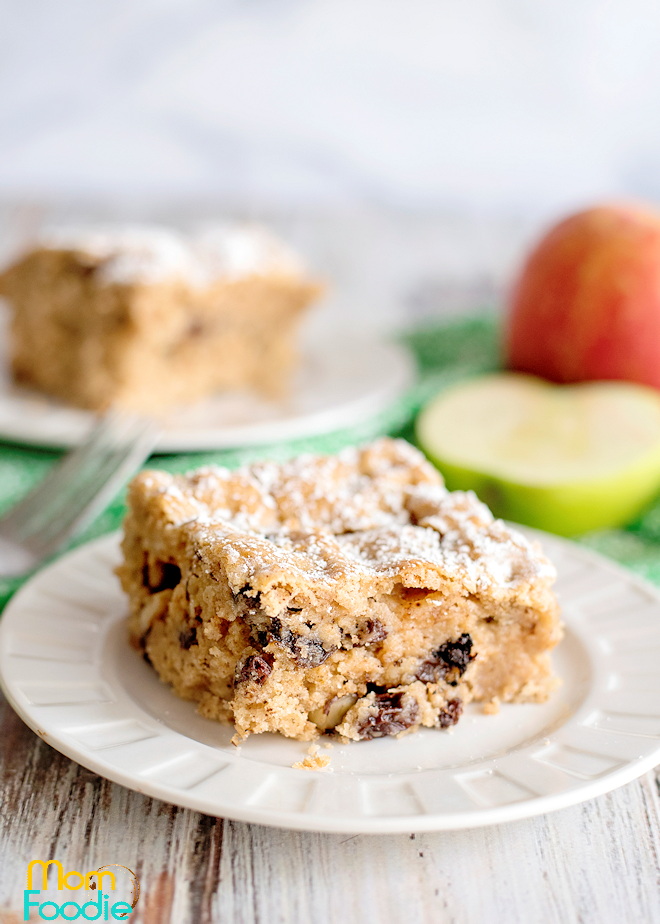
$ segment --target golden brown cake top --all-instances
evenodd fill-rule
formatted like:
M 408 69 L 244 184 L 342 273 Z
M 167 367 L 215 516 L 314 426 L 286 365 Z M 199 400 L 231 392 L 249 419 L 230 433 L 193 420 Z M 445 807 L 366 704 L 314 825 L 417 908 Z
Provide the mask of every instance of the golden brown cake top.
M 304 456 L 282 463 L 263 461 L 234 471 L 211 466 L 180 477 L 157 471 L 144 471 L 131 483 L 131 508 L 144 513 L 157 528 L 182 528 L 211 571 L 218 562 L 227 573 L 233 589 L 249 584 L 258 591 L 280 585 L 313 588 L 314 583 L 341 582 L 364 588 L 377 576 L 409 586 L 439 588 L 448 581 L 461 585 L 467 593 L 486 592 L 493 597 L 511 596 L 532 585 L 548 586 L 554 577 L 554 570 L 535 544 L 494 517 L 471 492 L 447 492 L 441 477 L 420 452 L 402 440 L 383 439 L 365 447 L 345 450 L 334 456 Z
M 42 231 L 32 249 L 76 254 L 87 265 L 99 266 L 95 278 L 99 284 L 152 284 L 174 279 L 182 280 L 192 287 L 204 288 L 218 280 L 235 279 L 255 275 L 281 275 L 289 277 L 303 276 L 302 262 L 291 249 L 266 229 L 258 225 L 225 223 L 205 226 L 187 235 L 172 228 L 157 225 L 56 227 Z

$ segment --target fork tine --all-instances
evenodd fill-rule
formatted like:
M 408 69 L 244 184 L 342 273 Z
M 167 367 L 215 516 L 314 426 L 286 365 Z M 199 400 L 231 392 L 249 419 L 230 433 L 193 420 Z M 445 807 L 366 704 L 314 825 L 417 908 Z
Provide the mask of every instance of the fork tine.
M 1 520 L 3 528 L 21 535 L 22 529 L 34 516 L 47 509 L 54 499 L 58 498 L 60 489 L 79 477 L 85 466 L 92 462 L 105 443 L 110 438 L 119 418 L 117 412 L 111 411 L 96 424 L 87 440 L 53 466 L 49 472 L 36 488 L 14 506 Z
M 74 533 L 87 525 L 115 494 L 128 476 L 148 455 L 154 444 L 156 433 L 155 427 L 151 426 L 143 429 L 132 439 L 112 449 L 95 471 L 84 483 L 76 485 L 75 493 L 62 514 L 28 537 L 24 541 L 33 552 L 44 557 L 54 551 Z
M 66 480 L 59 479 L 45 492 L 39 491 L 38 503 L 31 508 L 21 523 L 13 524 L 13 533 L 21 542 L 40 533 L 47 533 L 56 524 L 68 516 L 70 511 L 79 508 L 88 489 L 97 490 L 99 480 L 107 471 L 109 476 L 112 472 L 112 465 L 108 471 L 107 467 L 115 455 L 131 444 L 144 428 L 146 424 L 133 421 L 129 426 L 125 425 L 118 430 L 114 425 L 103 433 L 100 440 L 96 440 L 94 448 L 80 457 L 80 461 L 78 465 L 69 469 Z

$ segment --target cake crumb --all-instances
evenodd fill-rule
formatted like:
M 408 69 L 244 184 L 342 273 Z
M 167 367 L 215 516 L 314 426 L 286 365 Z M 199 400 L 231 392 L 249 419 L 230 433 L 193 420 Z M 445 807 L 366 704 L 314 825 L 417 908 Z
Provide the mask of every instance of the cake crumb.
M 309 747 L 303 760 L 297 762 L 292 765 L 293 769 L 320 770 L 326 769 L 329 765 L 331 760 L 330 755 L 319 755 L 320 748 L 318 744 L 314 744 Z
M 490 715 L 494 715 L 499 713 L 500 709 L 500 701 L 498 697 L 494 697 L 493 699 L 488 702 L 484 703 L 482 710 L 484 714 Z

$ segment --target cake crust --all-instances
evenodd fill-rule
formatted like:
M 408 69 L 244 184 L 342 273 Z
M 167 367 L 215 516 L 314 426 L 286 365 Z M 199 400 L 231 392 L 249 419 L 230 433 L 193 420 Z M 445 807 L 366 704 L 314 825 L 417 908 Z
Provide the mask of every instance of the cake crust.
M 331 730 L 353 741 L 400 734 L 422 726 L 444 728 L 454 725 L 467 701 L 537 701 L 545 699 L 555 684 L 548 653 L 561 637 L 558 607 L 551 589 L 555 571 L 537 547 L 494 517 L 472 494 L 447 491 L 437 471 L 407 442 L 386 439 L 327 457 L 303 457 L 283 463 L 261 462 L 237 471 L 208 467 L 183 477 L 153 471 L 141 473 L 131 484 L 119 576 L 130 602 L 129 637 L 180 696 L 197 701 L 202 715 L 234 724 L 239 736 L 271 730 L 306 741 Z

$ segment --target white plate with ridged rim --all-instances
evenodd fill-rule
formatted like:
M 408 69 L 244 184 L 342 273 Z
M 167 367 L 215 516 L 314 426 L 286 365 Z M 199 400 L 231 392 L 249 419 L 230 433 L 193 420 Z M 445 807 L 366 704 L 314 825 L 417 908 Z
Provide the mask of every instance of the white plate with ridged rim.
M 254 446 L 301 438 L 342 429 L 372 418 L 387 407 L 413 384 L 415 377 L 415 362 L 406 348 L 375 333 L 348 331 L 324 331 L 319 328 L 308 332 L 301 347 L 301 360 L 288 398 L 278 402 L 265 400 L 247 392 L 223 393 L 174 410 L 163 420 L 154 452 L 167 453 L 205 451 Z M 91 412 L 75 408 L 13 384 L 9 376 L 7 360 L 0 349 L 0 438 L 21 444 L 67 449 L 77 445 L 85 438 L 94 422 L 94 416 Z
M 486 716 L 470 705 L 456 727 L 448 731 L 424 730 L 405 737 L 320 747 L 331 763 L 323 772 L 292 768 L 304 756 L 309 745 L 273 735 L 252 736 L 239 749 L 230 744 L 232 730 L 197 715 L 193 705 L 178 699 L 127 642 L 124 623 L 126 603 L 112 570 L 119 557 L 116 533 L 79 548 L 37 574 L 10 602 L 0 624 L 0 677 L 6 697 L 24 721 L 50 745 L 94 772 L 144 794 L 211 815 L 292 829 L 354 833 L 395 833 L 476 827 L 529 817 L 578 803 L 631 781 L 660 762 L 660 594 L 650 586 L 602 558 L 556 537 L 535 534 L 559 569 L 558 591 L 564 610 L 566 636 L 553 657 L 563 685 L 545 705 L 503 705 L 498 715 Z

